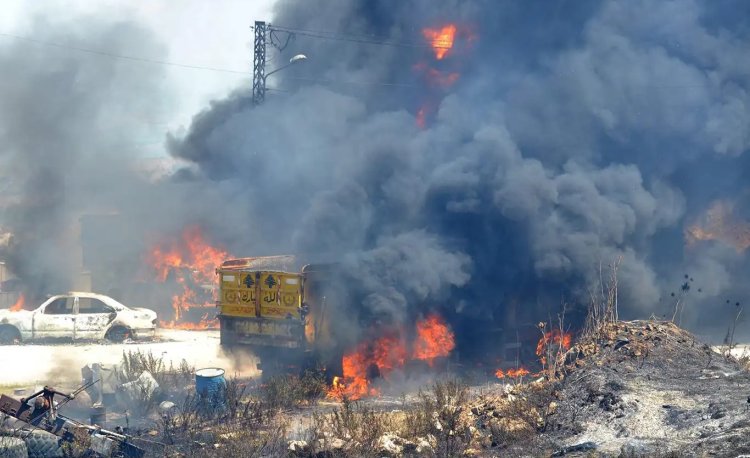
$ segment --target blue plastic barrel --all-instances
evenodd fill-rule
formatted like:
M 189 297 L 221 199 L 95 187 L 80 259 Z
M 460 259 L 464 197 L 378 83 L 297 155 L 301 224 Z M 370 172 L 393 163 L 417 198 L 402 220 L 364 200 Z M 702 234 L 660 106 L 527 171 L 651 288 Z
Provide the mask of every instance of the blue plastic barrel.
M 225 386 L 224 370 L 219 368 L 205 368 L 195 371 L 195 377 L 196 391 L 200 397 L 214 398 L 218 396 L 218 394 Z

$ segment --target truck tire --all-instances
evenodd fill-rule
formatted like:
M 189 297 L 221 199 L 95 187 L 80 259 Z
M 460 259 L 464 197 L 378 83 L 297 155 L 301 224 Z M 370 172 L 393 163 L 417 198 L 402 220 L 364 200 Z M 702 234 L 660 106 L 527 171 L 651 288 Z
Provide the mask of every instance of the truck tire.
M 23 440 L 16 437 L 0 436 L 0 457 L 5 458 L 27 458 L 28 456 L 27 448 Z
M 28 452 L 28 458 L 64 458 L 63 450 L 61 446 L 60 439 L 56 436 L 45 431 L 35 430 L 30 433 L 32 434 L 21 433 Z

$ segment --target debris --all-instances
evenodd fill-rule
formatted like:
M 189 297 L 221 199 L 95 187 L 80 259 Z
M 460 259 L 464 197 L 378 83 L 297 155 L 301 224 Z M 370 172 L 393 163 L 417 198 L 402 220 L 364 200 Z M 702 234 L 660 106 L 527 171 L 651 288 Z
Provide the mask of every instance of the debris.
M 81 368 L 82 380 L 84 384 L 92 384 L 85 390 L 91 400 L 92 405 L 102 405 L 111 406 L 115 398 L 116 389 L 119 383 L 117 377 L 118 365 L 105 365 L 97 363 L 92 363 Z
M 116 394 L 118 402 L 124 405 L 132 405 L 140 400 L 149 399 L 153 398 L 159 388 L 159 384 L 149 371 L 144 371 L 136 380 L 122 384 L 117 390 Z
M 42 456 L 52 458 L 62 457 L 61 441 L 71 441 L 87 436 L 91 442 L 96 441 L 96 446 L 106 450 L 108 444 L 101 438 L 92 438 L 96 434 L 112 440 L 112 448 L 116 448 L 117 452 L 132 458 L 140 458 L 145 454 L 145 450 L 134 444 L 129 436 L 85 424 L 59 414 L 58 409 L 74 398 L 95 382 L 89 382 L 70 394 L 63 393 L 51 387 L 47 386 L 28 397 L 17 400 L 5 395 L 0 395 L 0 412 L 21 421 L 22 425 L 14 428 L 18 431 L 23 431 L 27 428 L 31 427 L 24 437 L 28 457 Z M 58 403 L 54 399 L 55 394 L 66 398 Z
M 112 455 L 112 453 L 115 449 L 115 442 L 111 439 L 99 433 L 91 434 L 91 442 L 90 449 L 94 452 L 106 457 Z

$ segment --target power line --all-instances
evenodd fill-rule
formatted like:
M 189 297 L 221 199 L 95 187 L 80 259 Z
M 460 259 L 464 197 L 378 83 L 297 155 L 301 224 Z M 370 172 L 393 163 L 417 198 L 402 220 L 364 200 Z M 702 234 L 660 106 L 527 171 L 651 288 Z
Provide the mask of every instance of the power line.
M 0 32 L 0 36 L 32 43 L 43 46 L 47 46 L 61 49 L 72 50 L 100 56 L 137 62 L 200 70 L 245 75 L 251 75 L 251 72 L 215 67 L 203 66 L 141 57 L 116 53 L 88 48 L 57 43 L 16 35 Z M 295 80 L 326 84 L 354 85 L 369 86 L 402 87 L 418 87 L 415 85 L 400 83 L 378 82 L 367 82 L 345 81 L 326 79 L 286 76 L 285 78 Z M 281 92 L 290 92 L 286 90 L 275 88 L 269 88 L 267 89 Z
M 293 34 L 317 38 L 366 44 L 423 49 L 431 48 L 448 49 L 451 47 L 438 45 L 434 46 L 424 44 L 416 43 L 398 42 L 374 39 L 365 37 L 359 37 L 340 34 L 333 32 L 314 31 L 310 30 L 289 28 L 273 25 L 271 29 Z
M 70 45 L 65 45 L 57 43 L 34 39 L 27 37 L 0 32 L 0 36 L 33 43 L 40 45 L 71 50 L 103 56 L 114 58 L 146 63 L 184 68 L 203 70 L 218 72 L 237 74 L 249 75 L 251 72 L 223 68 L 195 65 L 141 57 L 127 55 Z
M 81 52 L 111 58 L 144 63 L 199 70 L 242 75 L 251 75 L 253 72 L 225 68 L 197 65 L 129 55 L 83 47 L 52 42 L 6 33 L 0 32 L 0 37 L 10 38 L 39 45 Z M 366 81 L 346 81 L 305 77 L 298 77 L 287 75 L 286 79 L 326 84 L 393 87 L 416 88 L 421 86 L 405 83 L 401 83 Z M 710 85 L 692 84 L 681 85 L 659 84 L 633 84 L 637 86 L 667 89 L 677 89 L 705 87 Z M 371 41 L 375 44 L 415 47 L 422 45 L 404 43 Z M 269 90 L 286 91 L 279 89 L 268 88 Z M 324 38 L 339 39 L 343 38 L 322 37 Z M 284 29 L 290 31 L 297 29 Z

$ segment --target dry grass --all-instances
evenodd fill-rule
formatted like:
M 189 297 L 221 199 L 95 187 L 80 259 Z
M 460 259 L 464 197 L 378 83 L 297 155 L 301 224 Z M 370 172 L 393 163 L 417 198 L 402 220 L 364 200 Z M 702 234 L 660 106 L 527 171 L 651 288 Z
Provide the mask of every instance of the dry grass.
M 371 457 L 387 455 L 388 447 L 394 447 L 407 454 L 420 450 L 421 456 L 460 456 L 468 447 L 471 441 L 469 426 L 465 422 L 464 410 L 469 399 L 468 388 L 462 382 L 455 380 L 435 382 L 428 391 L 420 391 L 417 401 L 409 405 L 404 401 L 401 409 L 384 411 L 360 402 L 355 402 L 345 399 L 340 407 L 332 412 L 316 414 L 309 432 L 309 441 L 312 446 L 310 453 L 335 451 L 334 456 Z
M 609 281 L 605 283 L 601 266 L 599 270 L 600 274 L 599 286 L 599 290 L 598 294 L 592 291 L 590 293 L 590 302 L 582 336 L 584 338 L 599 338 L 609 324 L 615 323 L 619 320 L 618 303 L 618 286 L 617 273 L 622 259 L 620 256 L 610 267 Z
M 325 384 L 323 378 L 318 374 L 310 372 L 301 377 L 291 376 L 277 376 L 253 390 L 247 382 L 233 378 L 228 379 L 226 385 L 218 394 L 215 399 L 207 400 L 195 395 L 188 396 L 174 411 L 163 414 L 159 421 L 159 432 L 171 453 L 187 457 L 227 457 L 282 456 L 286 455 L 288 422 L 282 412 L 295 407 L 314 403 L 325 394 Z
M 301 377 L 290 375 L 281 375 L 273 377 L 261 386 L 259 396 L 269 407 L 274 408 L 287 409 L 295 406 L 314 403 L 325 396 L 327 388 L 325 378 L 321 373 L 313 371 L 307 371 Z

